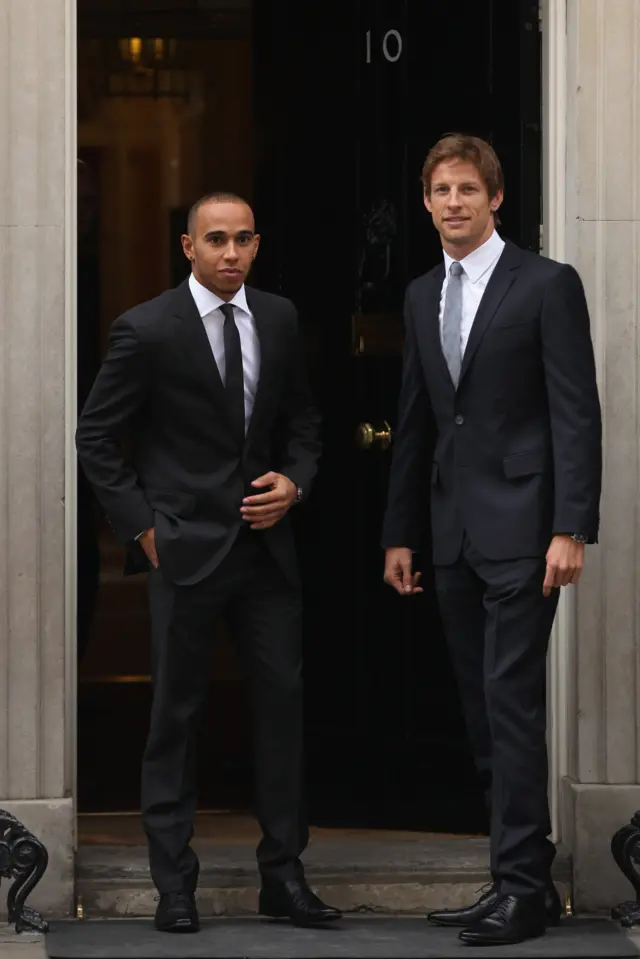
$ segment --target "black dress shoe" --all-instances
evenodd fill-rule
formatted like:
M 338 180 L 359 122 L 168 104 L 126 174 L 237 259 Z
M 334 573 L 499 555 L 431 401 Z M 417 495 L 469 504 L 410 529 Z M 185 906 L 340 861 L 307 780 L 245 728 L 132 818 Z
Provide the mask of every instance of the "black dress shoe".
M 488 946 L 511 945 L 544 935 L 546 930 L 545 912 L 543 898 L 535 895 L 523 897 L 508 895 L 500 896 L 490 914 L 459 933 L 459 938 L 464 944 L 475 946 Z
M 197 932 L 200 927 L 199 918 L 193 893 L 187 892 L 161 894 L 155 917 L 155 926 L 159 931 L 172 932 Z
M 499 898 L 499 889 L 496 883 L 488 887 L 481 897 L 473 904 L 468 907 L 457 909 L 434 911 L 427 915 L 428 920 L 442 926 L 457 927 L 467 927 L 479 921 L 489 915 L 493 910 Z M 547 925 L 554 925 L 558 923 L 563 911 L 561 901 L 554 884 L 550 883 L 545 893 L 545 912 Z
M 447 909 L 430 912 L 427 916 L 428 920 L 439 925 L 453 927 L 461 927 L 465 928 L 482 919 L 492 911 L 499 896 L 497 883 L 487 887 L 478 900 L 470 906 L 457 909 Z
M 340 911 L 323 903 L 309 888 L 305 881 L 292 880 L 280 883 L 268 883 L 261 888 L 259 899 L 259 913 L 271 918 L 289 918 L 295 925 L 306 926 L 318 924 L 336 920 L 341 918 Z

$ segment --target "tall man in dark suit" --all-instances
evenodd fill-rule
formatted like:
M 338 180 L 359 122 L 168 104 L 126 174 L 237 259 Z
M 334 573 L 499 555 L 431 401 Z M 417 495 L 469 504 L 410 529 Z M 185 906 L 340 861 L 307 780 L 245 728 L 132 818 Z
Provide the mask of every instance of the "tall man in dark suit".
M 494 149 L 478 138 L 451 134 L 433 147 L 423 167 L 424 202 L 441 237 L 445 262 L 410 284 L 406 298 L 406 335 L 403 378 L 383 544 L 386 549 L 385 578 L 402 596 L 421 591 L 411 555 L 421 547 L 419 532 L 430 491 L 435 580 L 444 627 L 462 697 L 469 735 L 478 769 L 492 777 L 491 867 L 494 885 L 469 909 L 432 913 L 431 920 L 464 928 L 459 937 L 468 944 L 509 944 L 544 933 L 546 922 L 559 918 L 560 904 L 549 873 L 554 854 L 548 808 L 545 698 L 546 654 L 560 587 L 578 582 L 585 543 L 597 541 L 601 479 L 601 420 L 588 315 L 582 284 L 575 270 L 504 242 L 495 230 L 495 218 L 503 197 L 503 175 Z M 436 450 L 428 446 L 435 418 Z
M 320 452 L 319 417 L 311 399 L 298 340 L 296 311 L 291 301 L 244 286 L 259 244 L 250 207 L 234 194 L 211 194 L 194 204 L 182 243 L 193 273 L 182 285 L 125 313 L 113 325 L 108 353 L 80 419 L 76 439 L 81 462 L 120 541 L 130 547 L 130 570 L 148 569 L 153 633 L 153 708 L 142 773 L 142 813 L 148 840 L 152 877 L 161 895 L 155 925 L 161 930 L 194 930 L 199 927 L 194 895 L 200 866 L 191 845 L 196 807 L 195 742 L 198 720 L 208 684 L 208 661 L 215 619 L 224 612 L 245 663 L 253 694 L 257 813 L 263 832 L 257 855 L 262 881 L 260 912 L 303 924 L 337 918 L 338 913 L 321 902 L 307 887 L 300 858 L 308 839 L 302 792 L 301 598 L 289 510 L 308 495 Z M 125 459 L 120 442 L 127 433 L 133 452 Z

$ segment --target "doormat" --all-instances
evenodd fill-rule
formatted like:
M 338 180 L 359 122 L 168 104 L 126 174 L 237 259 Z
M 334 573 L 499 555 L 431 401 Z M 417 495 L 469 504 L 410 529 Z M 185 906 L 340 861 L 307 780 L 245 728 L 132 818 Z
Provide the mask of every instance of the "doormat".
M 470 950 L 459 942 L 456 931 L 435 927 L 420 917 L 346 917 L 343 921 L 320 929 L 300 929 L 287 923 L 249 918 L 204 920 L 199 934 L 179 935 L 155 932 L 151 920 L 141 919 L 64 921 L 54 924 L 45 941 L 50 959 L 220 959 L 379 959 L 406 959 L 470 955 Z M 477 959 L 532 957 L 575 957 L 579 959 L 594 957 L 627 957 L 640 955 L 640 950 L 614 923 L 605 919 L 569 918 L 540 938 L 509 948 L 482 948 Z

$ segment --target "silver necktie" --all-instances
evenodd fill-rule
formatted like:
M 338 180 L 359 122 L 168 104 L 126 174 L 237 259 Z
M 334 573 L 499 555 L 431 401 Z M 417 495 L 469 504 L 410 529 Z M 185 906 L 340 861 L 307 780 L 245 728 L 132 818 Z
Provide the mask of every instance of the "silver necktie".
M 453 383 L 457 387 L 460 375 L 462 360 L 461 337 L 462 311 L 462 280 L 463 268 L 459 262 L 454 261 L 450 267 L 444 307 L 442 327 L 442 349 Z

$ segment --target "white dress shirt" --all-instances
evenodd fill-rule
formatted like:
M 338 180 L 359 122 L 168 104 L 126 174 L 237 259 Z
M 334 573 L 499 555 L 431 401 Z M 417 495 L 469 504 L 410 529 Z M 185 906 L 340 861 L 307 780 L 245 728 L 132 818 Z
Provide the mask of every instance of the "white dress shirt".
M 463 259 L 459 261 L 464 271 L 461 276 L 462 296 L 461 353 L 464 354 L 479 305 L 487 285 L 504 248 L 505 243 L 495 230 L 485 243 Z M 446 292 L 449 279 L 450 266 L 454 261 L 444 250 L 445 276 L 441 292 L 439 320 L 441 335 Z
M 247 302 L 244 284 L 229 302 L 234 310 L 234 317 L 239 333 L 241 344 L 243 367 L 245 420 L 245 434 L 249 427 L 258 383 L 260 367 L 260 345 L 254 319 Z M 206 288 L 191 274 L 189 281 L 190 290 L 203 322 L 223 384 L 226 374 L 224 340 L 224 316 L 219 308 L 226 302 Z

